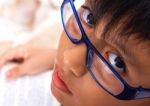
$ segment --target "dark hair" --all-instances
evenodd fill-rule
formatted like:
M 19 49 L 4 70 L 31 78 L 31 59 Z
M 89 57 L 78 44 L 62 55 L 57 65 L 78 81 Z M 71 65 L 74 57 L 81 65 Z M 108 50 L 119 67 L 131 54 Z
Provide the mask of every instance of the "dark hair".
M 90 4 L 92 13 L 93 13 L 95 26 L 104 18 L 106 18 L 108 23 L 105 26 L 103 34 L 106 34 L 106 36 L 108 32 L 114 28 L 117 28 L 119 24 L 121 24 L 117 31 L 121 35 L 126 35 L 130 36 L 133 35 L 137 35 L 137 37 L 146 40 L 150 41 L 150 0 L 88 0 Z

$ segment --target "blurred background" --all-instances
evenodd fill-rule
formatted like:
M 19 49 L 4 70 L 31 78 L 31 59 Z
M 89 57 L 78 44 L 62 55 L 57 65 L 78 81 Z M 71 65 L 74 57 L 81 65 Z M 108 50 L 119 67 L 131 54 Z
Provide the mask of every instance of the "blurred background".
M 62 28 L 61 23 L 60 10 L 60 6 L 62 2 L 62 0 L 0 0 L 0 49 L 0 54 L 4 53 L 7 50 L 19 44 L 30 43 L 31 41 L 31 44 L 37 46 L 41 46 L 56 47 L 58 43 L 59 38 Z
M 62 31 L 61 16 L 60 11 L 60 7 L 63 0 L 0 0 L 0 55 L 11 48 L 21 44 L 28 43 L 35 46 L 53 47 L 57 47 L 60 35 Z M 85 1 L 83 0 L 76 0 L 76 3 L 80 5 Z M 66 11 L 68 11 L 69 12 L 68 8 Z

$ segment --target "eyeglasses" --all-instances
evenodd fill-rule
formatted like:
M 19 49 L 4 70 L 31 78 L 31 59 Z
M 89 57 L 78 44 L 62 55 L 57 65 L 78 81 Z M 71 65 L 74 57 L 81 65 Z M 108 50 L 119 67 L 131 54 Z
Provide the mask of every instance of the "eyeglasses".
M 126 81 L 114 68 L 110 63 L 106 61 L 106 60 L 98 51 L 93 45 L 89 39 L 81 23 L 80 19 L 76 10 L 77 5 L 75 4 L 75 0 L 64 0 L 61 6 L 61 13 L 62 23 L 66 34 L 73 44 L 79 44 L 83 42 L 86 46 L 87 48 L 86 63 L 86 67 L 88 68 L 89 72 L 98 85 L 111 95 L 119 99 L 124 100 L 131 100 L 136 99 L 149 98 L 150 96 L 150 89 L 146 88 L 143 88 L 140 86 L 136 88 L 135 87 L 131 87 Z M 66 24 L 70 16 L 73 16 L 74 18 L 75 27 L 79 30 L 78 33 L 72 33 L 70 29 L 66 26 Z M 64 10 L 69 9 L 71 10 L 70 14 L 69 14 Z

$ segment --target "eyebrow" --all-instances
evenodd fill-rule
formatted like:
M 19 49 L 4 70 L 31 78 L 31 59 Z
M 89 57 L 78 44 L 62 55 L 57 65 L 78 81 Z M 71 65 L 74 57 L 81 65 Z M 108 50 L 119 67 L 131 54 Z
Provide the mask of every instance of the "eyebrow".
M 112 44 L 116 46 L 114 47 L 116 47 L 125 55 L 127 56 L 125 57 L 133 57 L 131 58 L 135 57 L 134 53 L 135 54 L 133 51 L 132 49 L 131 51 L 131 48 L 126 46 L 125 43 L 125 41 L 121 40 L 120 39 L 120 38 L 115 39 L 115 37 L 113 41 L 110 42 L 114 43 Z

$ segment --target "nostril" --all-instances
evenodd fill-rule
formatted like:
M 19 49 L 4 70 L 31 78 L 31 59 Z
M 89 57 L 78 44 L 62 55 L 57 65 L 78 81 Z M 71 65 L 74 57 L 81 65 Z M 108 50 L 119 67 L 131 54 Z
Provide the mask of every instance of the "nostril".
M 75 56 L 74 54 L 68 53 L 64 53 L 64 57 L 63 62 L 64 64 L 63 65 L 64 71 L 67 71 L 72 73 L 73 74 L 75 75 L 73 76 L 79 77 L 83 76 L 87 71 L 86 72 L 85 61 L 84 63 L 85 59 L 84 60 L 83 56 Z
M 72 67 L 71 70 L 73 74 L 77 77 L 81 77 L 82 76 L 87 72 L 85 67 Z

